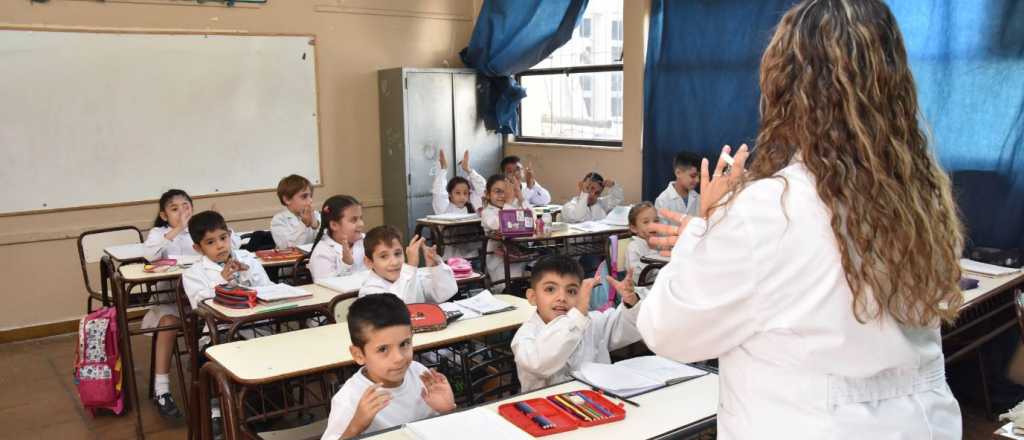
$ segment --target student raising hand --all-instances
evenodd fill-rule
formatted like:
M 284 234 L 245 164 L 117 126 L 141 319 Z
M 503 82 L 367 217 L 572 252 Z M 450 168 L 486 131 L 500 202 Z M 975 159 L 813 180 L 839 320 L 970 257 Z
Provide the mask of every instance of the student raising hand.
M 453 392 L 449 383 L 444 375 L 433 370 L 428 370 L 423 373 L 420 378 L 424 386 L 421 395 L 424 401 L 434 410 L 443 414 L 451 411 L 456 408 Z
M 418 235 L 414 235 L 406 249 L 406 260 L 408 264 L 414 267 L 418 267 L 420 259 L 420 251 L 424 246 L 424 239 Z
M 447 161 L 443 149 L 441 149 L 440 148 L 438 158 L 440 170 L 445 171 L 447 168 Z
M 589 313 L 589 303 L 594 286 L 600 284 L 600 274 L 595 274 L 594 277 L 583 280 L 576 299 L 576 307 L 579 312 L 585 316 Z
M 526 180 L 527 187 L 532 189 L 535 185 L 535 181 L 532 170 L 532 164 L 526 166 L 523 171 L 525 180 Z
M 381 389 L 379 384 L 374 384 L 366 389 L 359 401 L 354 414 L 348 426 L 341 437 L 346 439 L 360 435 L 369 427 L 376 415 L 390 403 L 391 399 L 391 394 Z
M 436 245 L 428 246 L 427 247 L 424 243 L 423 248 L 425 253 L 426 267 L 432 267 L 437 265 L 438 256 L 437 249 Z
M 466 174 L 470 174 L 471 173 L 469 153 L 469 152 L 468 148 L 464 153 L 463 159 L 462 160 L 459 164 L 463 170 Z
M 341 239 L 340 243 L 342 247 L 342 260 L 345 264 L 350 265 L 354 265 L 354 260 L 352 252 L 352 248 L 351 244 L 348 239 Z
M 626 304 L 629 307 L 633 307 L 639 300 L 639 296 L 636 294 L 633 281 L 633 276 L 634 272 L 633 268 L 629 268 L 624 279 L 620 281 L 610 275 L 606 275 L 606 279 L 616 290 L 622 297 L 622 302 Z

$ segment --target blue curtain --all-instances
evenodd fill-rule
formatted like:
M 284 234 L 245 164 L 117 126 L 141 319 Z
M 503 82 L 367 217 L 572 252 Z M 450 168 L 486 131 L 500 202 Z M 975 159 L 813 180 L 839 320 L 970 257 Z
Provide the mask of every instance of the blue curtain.
M 512 133 L 518 126 L 517 106 L 520 100 L 526 96 L 526 91 L 515 82 L 513 76 L 534 66 L 568 41 L 587 4 L 587 0 L 485 0 L 468 46 L 459 53 L 464 64 L 475 69 L 488 78 L 489 87 L 483 100 L 485 125 L 490 129 L 503 133 Z
M 969 231 L 970 245 L 1007 248 L 1024 246 L 1024 2 L 1016 0 L 953 1 L 949 0 L 888 1 L 901 27 L 917 85 L 921 110 L 930 132 L 932 144 L 943 167 L 953 175 L 958 201 Z M 679 150 L 687 150 L 714 158 L 722 144 L 736 145 L 754 140 L 757 131 L 759 91 L 757 81 L 759 59 L 780 17 L 795 1 L 677 1 L 653 0 L 645 79 L 644 174 L 644 199 L 653 200 L 672 178 L 671 157 Z

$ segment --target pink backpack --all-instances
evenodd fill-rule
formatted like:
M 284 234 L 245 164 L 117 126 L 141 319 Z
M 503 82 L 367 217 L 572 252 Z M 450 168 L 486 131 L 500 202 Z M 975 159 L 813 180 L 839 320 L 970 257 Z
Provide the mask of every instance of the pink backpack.
M 105 408 L 119 415 L 124 411 L 124 397 L 122 391 L 122 363 L 118 348 L 119 336 L 115 309 L 111 307 L 104 307 L 82 318 L 79 327 L 79 342 L 76 353 L 73 376 L 83 407 L 94 416 L 97 409 Z

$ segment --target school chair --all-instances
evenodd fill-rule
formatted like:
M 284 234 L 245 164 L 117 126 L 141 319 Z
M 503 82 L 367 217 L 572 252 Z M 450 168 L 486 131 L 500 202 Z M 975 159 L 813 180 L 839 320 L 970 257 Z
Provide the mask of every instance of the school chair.
M 313 283 L 312 275 L 308 267 L 310 256 L 308 254 L 302 258 L 295 261 L 291 267 L 290 274 L 288 274 L 288 284 L 295 286 L 307 285 Z
M 113 245 L 144 243 L 141 231 L 133 226 L 120 226 L 86 231 L 80 234 L 77 240 L 77 247 L 85 286 L 88 294 L 87 301 L 86 314 L 93 312 L 93 302 L 99 302 L 103 308 L 111 305 L 109 280 L 115 269 L 113 262 L 109 256 L 105 254 L 104 249 Z M 98 286 L 94 286 L 90 279 L 89 272 L 89 266 L 98 263 L 100 278 Z
M 137 438 L 141 439 L 145 438 L 143 426 L 137 383 L 135 379 L 133 352 L 131 342 L 133 336 L 149 334 L 151 338 L 149 385 L 147 400 L 153 397 L 154 392 L 156 340 L 158 332 L 168 330 L 179 332 L 183 330 L 180 324 L 168 326 L 158 326 L 150 329 L 134 328 L 129 327 L 127 316 L 127 306 L 130 293 L 124 290 L 124 284 L 119 273 L 114 271 L 111 277 L 113 300 L 118 309 L 117 314 L 122 358 L 123 372 L 128 381 L 124 385 L 123 392 L 129 392 L 130 404 L 136 414 L 136 422 L 135 426 Z M 172 350 L 172 356 L 176 361 L 178 379 L 184 399 L 181 400 L 187 415 L 189 411 L 188 398 L 188 391 L 184 377 L 180 351 L 176 340 Z
M 328 305 L 328 311 L 336 324 L 345 324 L 347 321 L 347 316 L 352 303 L 358 298 L 358 294 L 342 294 L 333 298 Z

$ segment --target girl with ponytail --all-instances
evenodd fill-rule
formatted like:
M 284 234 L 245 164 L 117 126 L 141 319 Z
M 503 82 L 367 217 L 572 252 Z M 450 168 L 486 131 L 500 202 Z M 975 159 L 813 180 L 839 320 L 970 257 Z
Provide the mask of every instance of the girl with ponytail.
M 364 222 L 361 204 L 354 197 L 345 195 L 335 195 L 326 200 L 321 209 L 321 224 L 314 241 L 309 263 L 309 269 L 314 279 L 350 275 L 366 269 L 364 260 L 363 239 Z

